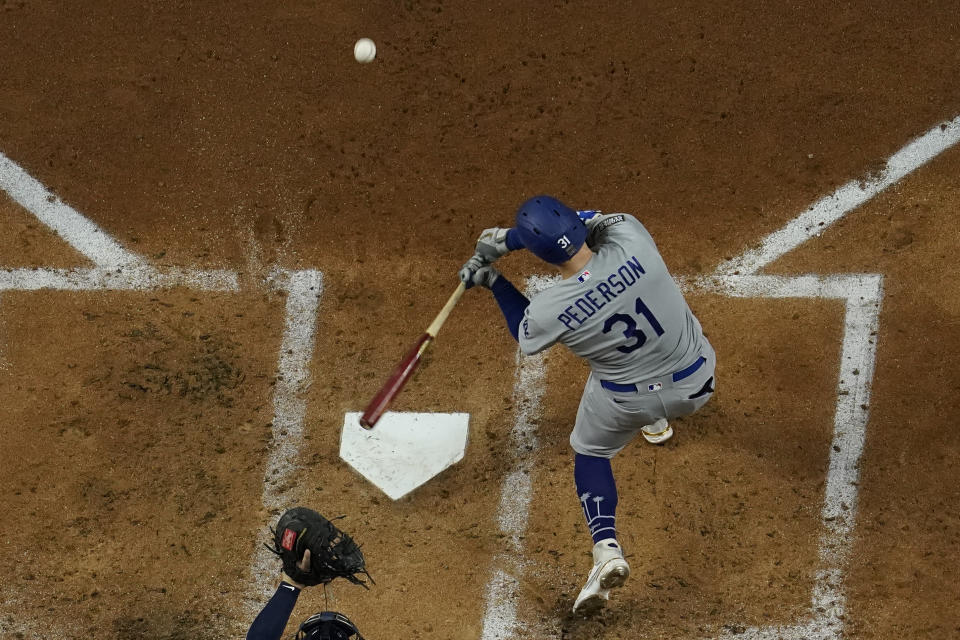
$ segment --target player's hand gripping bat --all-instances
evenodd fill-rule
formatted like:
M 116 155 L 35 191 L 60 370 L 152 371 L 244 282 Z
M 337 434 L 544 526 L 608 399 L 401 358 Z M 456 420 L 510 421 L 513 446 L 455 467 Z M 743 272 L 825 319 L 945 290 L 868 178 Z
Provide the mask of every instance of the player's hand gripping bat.
M 360 419 L 360 425 L 367 429 L 372 429 L 390 404 L 413 374 L 418 366 L 424 353 L 435 338 L 441 327 L 464 292 L 466 286 L 462 281 L 433 321 L 426 330 L 417 340 L 409 351 L 394 370 L 385 384 L 368 404 Z

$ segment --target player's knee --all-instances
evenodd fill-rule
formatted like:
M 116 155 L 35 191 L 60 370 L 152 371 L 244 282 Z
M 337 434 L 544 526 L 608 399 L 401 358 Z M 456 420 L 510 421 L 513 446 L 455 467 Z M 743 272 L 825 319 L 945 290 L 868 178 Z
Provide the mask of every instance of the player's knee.
M 570 445 L 574 452 L 582 455 L 595 457 L 608 458 L 612 458 L 623 449 L 625 445 L 613 445 L 590 441 L 589 439 L 585 439 L 576 430 L 571 433 L 569 440 Z

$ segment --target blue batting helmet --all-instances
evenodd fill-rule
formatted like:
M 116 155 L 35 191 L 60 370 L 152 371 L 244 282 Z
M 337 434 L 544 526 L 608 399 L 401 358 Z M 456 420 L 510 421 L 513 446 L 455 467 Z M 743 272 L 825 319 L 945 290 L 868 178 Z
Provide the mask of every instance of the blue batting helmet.
M 520 239 L 525 247 L 541 259 L 552 264 L 560 264 L 569 260 L 582 246 L 586 239 L 587 229 L 575 211 L 551 196 L 541 195 L 529 199 L 520 206 L 516 214 L 515 227 Z

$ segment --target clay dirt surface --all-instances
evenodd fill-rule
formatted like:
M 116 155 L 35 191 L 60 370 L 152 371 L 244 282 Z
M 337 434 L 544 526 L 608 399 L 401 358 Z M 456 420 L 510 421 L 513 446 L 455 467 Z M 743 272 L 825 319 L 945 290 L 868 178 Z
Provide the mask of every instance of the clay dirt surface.
M 675 438 L 660 448 L 636 441 L 614 460 L 620 495 L 618 528 L 634 574 L 601 615 L 586 619 L 568 613 L 590 565 L 590 541 L 574 488 L 568 438 L 587 369 L 559 346 L 546 355 L 546 384 L 532 457 L 532 500 L 520 557 L 497 525 L 499 490 L 512 468 L 516 347 L 487 291 L 468 291 L 393 410 L 470 413 L 470 436 L 465 459 L 396 503 L 355 473 L 337 455 L 344 412 L 359 411 L 448 297 L 481 229 L 510 225 L 516 205 L 535 193 L 550 193 L 577 207 L 633 213 L 647 225 L 675 277 L 709 274 L 851 179 L 867 179 L 909 140 L 960 114 L 960 8 L 953 2 L 548 2 L 180 2 L 0 0 L 0 151 L 121 244 L 159 269 L 226 269 L 239 273 L 240 291 L 2 291 L 0 310 L 0 635 L 6 638 L 209 640 L 243 636 L 257 610 L 251 559 L 279 512 L 262 505 L 286 297 L 262 283 L 273 269 L 317 269 L 323 276 L 301 451 L 285 498 L 333 517 L 361 542 L 376 584 L 370 591 L 342 582 L 303 592 L 286 633 L 319 609 L 342 610 L 368 638 L 479 639 L 492 572 L 523 560 L 526 571 L 510 599 L 530 638 L 701 638 L 758 626 L 792 625 L 810 614 L 843 334 L 844 303 L 834 300 L 733 298 L 693 291 L 688 299 L 718 352 L 717 393 L 701 412 L 676 424 Z M 885 280 L 853 542 L 845 565 L 843 638 L 960 638 L 958 555 L 960 548 L 960 373 L 960 263 L 957 259 L 960 151 L 954 147 L 766 269 L 769 274 L 881 273 Z M 87 268 L 89 261 L 0 191 L 0 269 Z M 543 268 L 527 255 L 505 258 L 502 271 L 518 285 Z M 362 36 L 377 42 L 377 59 L 366 66 L 353 61 L 352 44 Z

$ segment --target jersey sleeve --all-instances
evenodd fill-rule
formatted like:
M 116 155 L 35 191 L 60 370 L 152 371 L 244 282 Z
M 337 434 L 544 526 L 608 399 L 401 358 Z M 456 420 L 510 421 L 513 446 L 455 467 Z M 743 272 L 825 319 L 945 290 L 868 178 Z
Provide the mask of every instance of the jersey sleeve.
M 559 325 L 559 323 L 546 321 L 537 312 L 534 299 L 525 311 L 523 319 L 520 324 L 518 335 L 518 340 L 521 351 L 526 355 L 531 355 L 541 352 L 556 343 L 562 331 L 555 328 L 551 330 L 550 325 Z
M 629 240 L 631 236 L 638 234 L 649 238 L 649 234 L 643 225 L 632 215 L 623 213 L 604 214 L 597 211 L 589 210 L 585 211 L 578 211 L 578 215 L 588 229 L 587 244 L 593 250 L 599 245 L 611 240 Z

